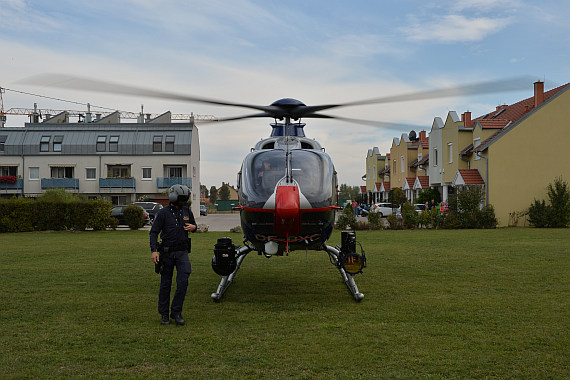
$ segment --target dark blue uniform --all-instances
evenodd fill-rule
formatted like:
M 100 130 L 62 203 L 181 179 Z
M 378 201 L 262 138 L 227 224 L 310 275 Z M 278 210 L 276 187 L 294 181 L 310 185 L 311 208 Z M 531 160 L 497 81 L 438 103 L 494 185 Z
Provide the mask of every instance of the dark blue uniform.
M 195 219 L 191 210 L 185 206 L 178 208 L 172 204 L 160 210 L 155 216 L 153 224 L 150 231 L 150 244 L 151 252 L 156 252 L 158 244 L 158 235 L 160 234 L 163 246 L 169 250 L 159 257 L 165 265 L 161 274 L 161 280 L 158 304 L 158 312 L 162 315 L 169 315 L 170 295 L 174 266 L 178 272 L 176 277 L 177 287 L 172 301 L 171 310 L 171 314 L 177 314 L 181 313 L 188 286 L 188 279 L 191 272 L 191 266 L 188 255 L 189 251 L 189 243 L 188 232 L 183 229 L 186 223 L 196 225 Z

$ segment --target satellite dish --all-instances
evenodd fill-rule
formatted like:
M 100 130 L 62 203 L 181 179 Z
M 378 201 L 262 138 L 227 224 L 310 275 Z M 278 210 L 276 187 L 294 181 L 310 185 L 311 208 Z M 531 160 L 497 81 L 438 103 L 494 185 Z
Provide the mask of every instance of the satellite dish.
M 417 136 L 415 131 L 413 130 L 411 130 L 409 134 L 409 138 L 411 141 L 415 141 L 417 140 Z

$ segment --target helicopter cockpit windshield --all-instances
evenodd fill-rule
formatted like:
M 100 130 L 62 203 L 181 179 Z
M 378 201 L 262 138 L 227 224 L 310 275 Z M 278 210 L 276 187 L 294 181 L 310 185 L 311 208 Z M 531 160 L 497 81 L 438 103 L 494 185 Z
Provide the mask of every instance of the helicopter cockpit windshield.
M 253 153 L 247 157 L 242 170 L 243 180 L 243 185 L 241 189 L 240 199 L 249 207 L 259 207 L 263 205 L 274 191 L 278 182 L 286 176 L 286 152 L 282 150 L 269 150 Z M 301 192 L 314 207 L 325 207 L 330 206 L 333 199 L 334 190 L 333 175 L 334 170 L 330 159 L 326 154 L 307 150 L 292 150 L 291 155 L 291 175 L 293 179 L 299 186 Z

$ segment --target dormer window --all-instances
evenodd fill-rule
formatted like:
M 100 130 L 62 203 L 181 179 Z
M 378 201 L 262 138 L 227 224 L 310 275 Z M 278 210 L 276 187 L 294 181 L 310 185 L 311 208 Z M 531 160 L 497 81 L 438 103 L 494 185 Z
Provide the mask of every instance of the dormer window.
M 40 142 L 40 152 L 49 152 L 49 144 L 51 137 L 49 136 L 42 136 Z
M 162 152 L 162 136 L 154 136 L 153 139 L 153 152 Z
M 165 152 L 174 152 L 174 148 L 175 136 L 166 136 L 165 143 Z
M 97 137 L 96 150 L 98 152 L 105 152 L 106 150 L 106 136 L 99 136 Z
M 63 136 L 54 136 L 53 143 L 53 151 L 56 152 L 61 152 L 62 150 L 62 146 Z
M 109 152 L 118 152 L 118 146 L 119 136 L 110 136 L 109 141 Z

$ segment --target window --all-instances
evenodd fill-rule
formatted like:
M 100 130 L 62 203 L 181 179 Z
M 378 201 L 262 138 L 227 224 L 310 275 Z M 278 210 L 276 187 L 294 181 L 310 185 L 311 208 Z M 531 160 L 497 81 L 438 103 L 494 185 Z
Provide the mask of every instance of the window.
M 153 139 L 153 152 L 162 152 L 162 136 L 154 136 Z
M 115 178 L 127 178 L 131 177 L 130 170 L 130 166 L 124 165 L 109 165 L 108 168 L 108 177 Z
M 7 139 L 7 136 L 5 135 L 1 136 L 0 137 L 0 152 L 5 152 L 5 143 Z
M 51 178 L 73 178 L 73 167 L 51 167 Z
M 105 152 L 106 150 L 106 136 L 98 136 L 97 138 L 96 151 L 99 152 Z
M 405 173 L 405 157 L 403 156 L 401 156 L 401 173 Z
M 49 148 L 50 136 L 42 136 L 40 142 L 40 152 L 48 152 L 49 150 Z
M 480 146 L 481 142 L 480 138 L 476 138 L 475 140 L 474 138 L 473 147 L 474 151 Z M 475 160 L 479 160 L 480 158 L 475 152 Z
M 453 163 L 453 145 L 452 143 L 448 143 L 449 153 L 449 163 Z
M 0 166 L 0 176 L 17 176 L 17 166 Z
M 142 168 L 142 179 L 145 180 L 151 180 L 152 178 L 152 168 L 146 167 L 148 168 Z
M 174 152 L 174 148 L 175 136 L 166 136 L 165 143 L 165 152 Z
M 96 168 L 86 168 L 86 180 L 95 180 L 96 178 Z
M 29 167 L 29 179 L 32 180 L 39 180 L 40 177 L 39 172 L 39 167 Z
M 53 143 L 53 151 L 56 152 L 61 152 L 62 150 L 62 146 L 63 136 L 54 136 Z
M 393 162 L 394 161 L 392 173 L 395 175 L 396 171 L 396 161 L 394 158 Z
M 421 161 L 422 157 L 422 153 L 419 153 L 418 156 L 418 161 Z
M 376 165 L 373 165 L 372 179 L 375 180 L 376 180 Z
M 438 149 L 436 148 L 434 148 L 434 155 L 433 166 L 438 166 Z
M 118 146 L 119 136 L 110 136 L 109 141 L 109 152 L 118 152 Z
M 182 167 L 169 167 L 168 170 L 168 176 L 171 178 L 181 178 L 182 176 Z
M 193 177 L 196 177 L 196 167 L 193 167 Z

